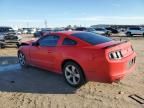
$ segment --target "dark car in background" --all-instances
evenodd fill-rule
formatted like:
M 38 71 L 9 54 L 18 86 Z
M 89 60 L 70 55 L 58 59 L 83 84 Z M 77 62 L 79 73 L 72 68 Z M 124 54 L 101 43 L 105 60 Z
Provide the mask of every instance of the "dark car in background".
M 78 27 L 73 30 L 78 31 L 82 31 L 91 32 L 95 33 L 96 32 L 94 28 L 88 27 Z
M 79 27 L 75 28 L 75 31 L 86 31 L 88 29 L 85 27 Z
M 114 34 L 116 34 L 120 32 L 118 30 L 111 27 L 106 27 L 108 28 L 104 28 L 107 30 Z
M 46 33 L 48 33 L 52 31 L 51 29 L 43 29 L 39 30 L 34 33 L 34 37 L 40 37 L 44 35 Z
M 108 31 L 108 30 L 102 28 L 98 28 L 86 27 L 79 27 L 74 30 L 79 31 L 84 31 L 93 33 L 102 35 L 107 36 L 109 36 L 110 35 Z

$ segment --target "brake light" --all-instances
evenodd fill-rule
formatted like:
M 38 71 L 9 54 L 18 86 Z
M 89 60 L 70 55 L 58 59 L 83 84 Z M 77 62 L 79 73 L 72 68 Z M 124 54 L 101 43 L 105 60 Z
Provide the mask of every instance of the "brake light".
M 122 55 L 121 51 L 116 51 L 109 53 L 109 58 L 112 59 L 116 60 L 117 59 L 122 59 L 123 55 Z

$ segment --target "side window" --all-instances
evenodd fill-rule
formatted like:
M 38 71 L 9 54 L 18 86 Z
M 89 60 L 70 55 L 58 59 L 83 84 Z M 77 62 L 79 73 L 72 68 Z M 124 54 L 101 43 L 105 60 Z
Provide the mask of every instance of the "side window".
M 58 36 L 47 36 L 39 40 L 39 45 L 42 46 L 56 46 L 58 42 L 58 40 L 61 38 Z
M 77 43 L 77 42 L 71 39 L 67 38 L 65 38 L 63 42 L 63 45 L 76 45 Z

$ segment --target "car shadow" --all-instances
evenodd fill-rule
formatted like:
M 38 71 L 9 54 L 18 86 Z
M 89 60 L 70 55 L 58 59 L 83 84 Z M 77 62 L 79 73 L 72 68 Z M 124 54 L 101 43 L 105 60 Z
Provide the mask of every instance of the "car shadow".
M 60 75 L 50 72 L 36 68 L 32 67 L 24 68 L 21 67 L 18 63 L 17 57 L 0 57 L 0 91 L 7 92 L 17 92 L 32 93 L 49 94 L 71 94 L 75 93 L 76 89 L 71 87 L 65 82 L 63 77 Z

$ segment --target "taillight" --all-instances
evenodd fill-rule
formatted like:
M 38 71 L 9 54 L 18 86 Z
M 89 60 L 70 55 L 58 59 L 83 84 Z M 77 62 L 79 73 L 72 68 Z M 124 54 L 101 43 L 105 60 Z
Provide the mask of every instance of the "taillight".
M 110 53 L 109 54 L 109 58 L 112 59 L 116 59 L 114 60 L 118 59 L 122 59 L 123 55 L 122 55 L 121 51 L 115 51 Z

